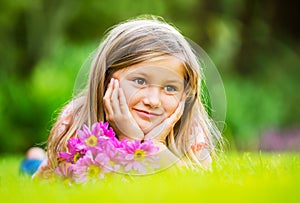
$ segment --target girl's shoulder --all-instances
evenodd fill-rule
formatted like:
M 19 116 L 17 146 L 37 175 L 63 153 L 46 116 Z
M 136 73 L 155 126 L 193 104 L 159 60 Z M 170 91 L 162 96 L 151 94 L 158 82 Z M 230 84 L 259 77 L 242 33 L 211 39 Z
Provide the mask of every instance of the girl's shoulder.
M 58 132 L 56 133 L 61 134 L 66 131 L 66 130 L 70 128 L 70 127 L 74 122 L 74 120 L 76 120 L 78 116 L 78 113 L 75 111 L 77 107 L 78 103 L 78 101 L 77 100 L 73 100 L 67 104 L 62 110 L 58 118 L 59 121 Z
M 61 119 L 65 121 L 65 122 L 69 122 L 69 120 L 73 117 L 75 119 L 77 118 L 78 114 L 77 109 L 81 106 L 84 101 L 84 97 L 81 97 L 74 99 L 69 102 L 66 106 L 64 106 L 59 116 L 59 119 Z
M 209 140 L 203 129 L 199 123 L 194 123 L 192 126 L 191 130 L 190 139 L 190 145 L 193 152 L 197 155 L 199 159 L 202 163 L 202 165 L 206 165 L 207 164 L 203 162 L 205 162 L 210 162 L 210 157 Z
M 195 136 L 194 137 L 192 142 L 191 140 L 191 148 L 194 153 L 198 158 L 198 159 L 200 162 L 202 167 L 205 168 L 209 168 L 211 165 L 212 160 L 211 155 L 210 148 L 209 150 L 208 140 L 207 140 L 205 135 L 201 133 Z
M 207 136 L 206 136 L 204 131 L 200 123 L 194 122 L 192 126 L 191 125 L 190 136 L 190 142 L 191 148 L 194 152 L 202 150 L 204 148 L 208 147 L 208 141 Z
M 74 100 L 73 100 L 67 104 L 62 110 L 61 115 L 60 113 L 59 119 L 64 120 L 66 123 L 70 121 L 69 120 L 73 117 L 75 117 L 74 112 L 75 114 L 75 109 L 77 102 Z
M 208 141 L 206 137 L 202 131 L 202 133 L 200 132 L 199 134 L 195 135 L 192 134 L 190 138 L 191 148 L 194 152 L 201 151 L 203 149 L 208 147 Z

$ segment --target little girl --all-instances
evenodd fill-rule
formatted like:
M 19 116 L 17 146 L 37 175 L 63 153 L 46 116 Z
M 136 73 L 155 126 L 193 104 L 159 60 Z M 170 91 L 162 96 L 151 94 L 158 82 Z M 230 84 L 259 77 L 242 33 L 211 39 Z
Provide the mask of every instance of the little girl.
M 85 124 L 90 127 L 93 123 L 102 121 L 107 122 L 112 126 L 119 140 L 125 139 L 140 140 L 152 140 L 155 146 L 159 147 L 159 151 L 166 167 L 176 163 L 183 165 L 195 167 L 200 166 L 205 167 L 209 166 L 216 151 L 215 146 L 221 143 L 221 136 L 213 121 L 209 117 L 200 99 L 202 72 L 199 62 L 185 38 L 172 26 L 154 17 L 149 18 L 141 18 L 130 20 L 113 27 L 100 45 L 91 65 L 88 83 L 85 89 L 68 103 L 63 109 L 52 129 L 49 136 L 47 146 L 47 158 L 39 168 L 35 175 L 44 177 L 52 174 L 59 161 L 58 152 L 68 151 L 67 144 L 69 139 L 76 136 L 76 131 Z

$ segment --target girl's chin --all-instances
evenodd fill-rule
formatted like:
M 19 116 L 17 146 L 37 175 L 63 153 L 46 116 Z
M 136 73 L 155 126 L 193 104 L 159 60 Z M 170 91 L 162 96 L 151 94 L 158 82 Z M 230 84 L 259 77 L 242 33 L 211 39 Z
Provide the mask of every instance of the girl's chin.
M 155 126 L 148 126 L 146 127 L 140 126 L 141 129 L 145 135 L 149 133 L 154 127 Z
M 145 135 L 155 128 L 156 127 L 163 122 L 163 119 L 162 118 L 158 119 L 149 120 L 143 119 L 138 118 L 140 117 L 134 117 L 134 118 L 136 121 L 138 125 Z
M 151 123 L 149 124 L 148 122 L 148 125 L 139 125 L 139 126 L 145 135 L 147 134 L 161 123 L 162 122 L 158 123 Z
M 156 125 L 153 123 L 138 123 L 139 126 L 141 130 L 142 130 L 145 135 L 148 133 L 157 126 L 158 125 Z

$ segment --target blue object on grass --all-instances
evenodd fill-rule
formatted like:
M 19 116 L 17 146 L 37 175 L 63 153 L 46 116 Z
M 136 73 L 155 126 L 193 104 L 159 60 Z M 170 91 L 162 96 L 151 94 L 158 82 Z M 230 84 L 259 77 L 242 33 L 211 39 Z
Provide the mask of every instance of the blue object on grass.
M 20 172 L 23 174 L 33 175 L 36 172 L 43 160 L 37 159 L 29 159 L 25 158 L 21 163 L 20 168 Z

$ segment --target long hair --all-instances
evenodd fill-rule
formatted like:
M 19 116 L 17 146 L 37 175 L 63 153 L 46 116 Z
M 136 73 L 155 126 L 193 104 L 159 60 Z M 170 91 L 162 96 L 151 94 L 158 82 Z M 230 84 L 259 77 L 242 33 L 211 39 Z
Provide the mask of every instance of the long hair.
M 195 120 L 201 128 L 200 130 L 204 135 L 208 142 L 210 151 L 214 151 L 215 141 L 220 142 L 221 136 L 213 121 L 209 117 L 200 99 L 202 73 L 202 69 L 198 60 L 192 49 L 186 40 L 175 27 L 165 22 L 160 18 L 152 16 L 132 19 L 112 27 L 108 32 L 99 47 L 91 66 L 88 83 L 85 89 L 74 98 L 72 103 L 74 115 L 76 118 L 70 128 L 66 129 L 62 132 L 58 133 L 58 128 L 61 121 L 58 119 L 51 130 L 47 146 L 48 158 L 52 167 L 56 167 L 58 158 L 57 151 L 67 151 L 67 141 L 73 136 L 77 129 L 81 128 L 83 124 L 90 126 L 96 122 L 105 121 L 105 114 L 103 100 L 104 95 L 109 82 L 113 74 L 117 71 L 132 65 L 140 63 L 160 56 L 169 55 L 178 57 L 183 62 L 185 69 L 185 93 L 187 97 L 183 114 L 170 133 L 167 137 L 166 143 L 168 148 L 179 157 L 185 157 L 186 162 L 199 165 L 202 157 L 191 149 L 191 139 L 190 130 Z

